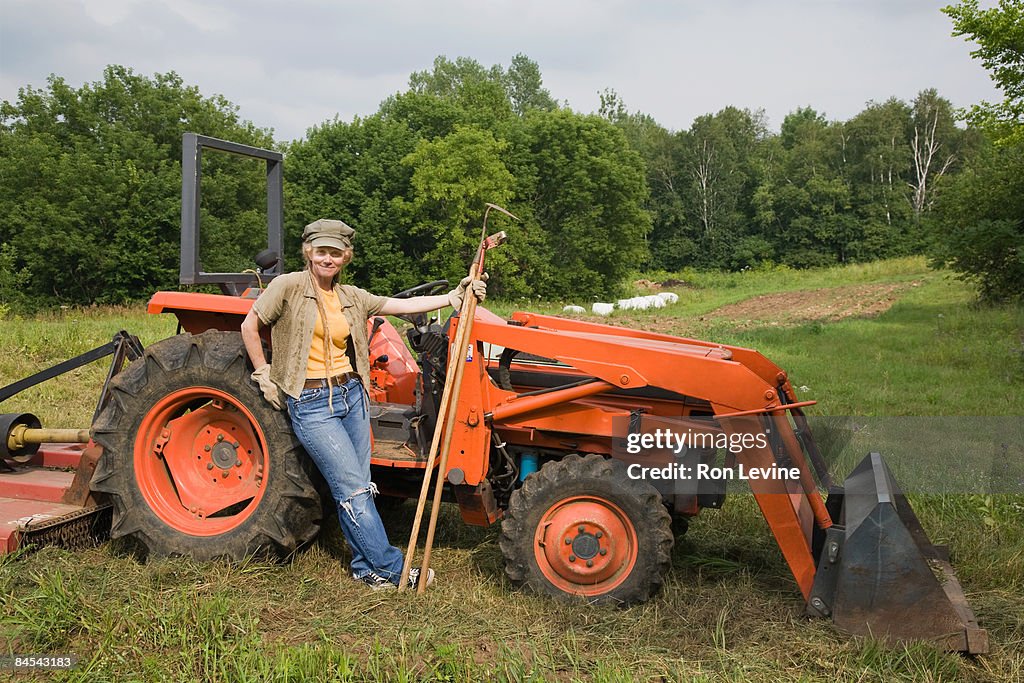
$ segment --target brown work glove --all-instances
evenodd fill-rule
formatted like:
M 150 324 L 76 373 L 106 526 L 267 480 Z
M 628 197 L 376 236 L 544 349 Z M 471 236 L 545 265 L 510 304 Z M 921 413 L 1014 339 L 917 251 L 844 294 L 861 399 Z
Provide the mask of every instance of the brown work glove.
M 251 373 L 251 379 L 258 383 L 266 401 L 276 410 L 284 410 L 284 402 L 283 393 L 278 386 L 270 378 L 271 364 L 265 364 Z
M 462 305 L 467 287 L 472 283 L 472 290 L 478 301 L 483 302 L 486 297 L 486 281 L 489 275 L 485 273 L 480 276 L 480 279 L 473 281 L 471 276 L 467 276 L 461 280 L 457 288 L 451 290 L 448 294 L 449 304 L 456 310 L 461 310 Z

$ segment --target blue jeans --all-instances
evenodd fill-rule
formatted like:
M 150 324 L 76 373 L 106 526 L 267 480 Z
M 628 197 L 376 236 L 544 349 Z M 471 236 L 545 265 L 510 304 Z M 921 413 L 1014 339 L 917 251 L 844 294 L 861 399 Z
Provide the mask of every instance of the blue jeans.
M 337 507 L 340 524 L 353 556 L 351 565 L 352 575 L 359 579 L 372 571 L 398 585 L 403 565 L 403 552 L 391 545 L 372 498 L 378 491 L 370 479 L 370 425 L 365 392 L 357 378 L 343 385 L 333 387 L 333 415 L 329 409 L 327 387 L 304 389 L 297 400 L 291 397 L 287 398 L 288 409 L 293 429 L 297 437 L 316 464 L 327 483 Z

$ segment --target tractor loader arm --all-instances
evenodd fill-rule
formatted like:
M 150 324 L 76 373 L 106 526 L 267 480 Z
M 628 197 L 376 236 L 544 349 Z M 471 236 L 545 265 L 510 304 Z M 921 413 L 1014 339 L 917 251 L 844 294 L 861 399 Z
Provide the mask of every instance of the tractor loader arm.
M 517 312 L 508 322 L 478 308 L 468 364 L 463 380 L 463 398 L 453 440 L 453 458 L 450 465 L 462 483 L 476 484 L 486 479 L 489 438 L 493 431 L 509 441 L 548 449 L 569 448 L 628 460 L 614 445 L 629 430 L 645 431 L 674 424 L 677 428 L 698 416 L 729 437 L 748 439 L 740 451 L 730 454 L 734 467 L 763 475 L 746 479 L 812 615 L 831 616 L 841 630 L 897 640 L 932 639 L 953 650 L 986 652 L 987 639 L 975 620 L 955 576 L 931 543 L 879 455 L 868 457 L 846 482 L 846 490 L 835 488 L 830 506 L 821 492 L 832 484 L 800 409 L 814 402 L 793 403 L 794 392 L 784 371 L 756 351 L 600 324 Z M 483 354 L 485 343 L 553 361 L 542 370 L 519 367 L 522 386 L 510 391 L 495 385 Z M 531 387 L 531 371 L 538 379 L 536 388 Z M 767 476 L 779 472 L 791 472 L 789 476 Z

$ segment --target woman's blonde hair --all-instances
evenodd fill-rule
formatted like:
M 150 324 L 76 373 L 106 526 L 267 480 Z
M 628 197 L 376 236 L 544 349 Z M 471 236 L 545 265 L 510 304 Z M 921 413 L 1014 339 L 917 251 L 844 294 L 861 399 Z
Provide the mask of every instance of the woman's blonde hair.
M 305 263 L 305 268 L 308 274 L 315 295 L 317 308 L 324 328 L 324 355 L 327 372 L 327 381 L 329 410 L 333 415 L 333 393 L 332 380 L 334 376 L 334 362 L 332 348 L 333 344 L 322 293 L 313 275 L 311 266 L 314 247 L 308 243 L 303 243 L 303 256 Z M 350 263 L 353 257 L 353 249 L 343 250 L 343 258 L 342 267 Z M 338 275 L 335 275 L 332 285 L 337 282 Z

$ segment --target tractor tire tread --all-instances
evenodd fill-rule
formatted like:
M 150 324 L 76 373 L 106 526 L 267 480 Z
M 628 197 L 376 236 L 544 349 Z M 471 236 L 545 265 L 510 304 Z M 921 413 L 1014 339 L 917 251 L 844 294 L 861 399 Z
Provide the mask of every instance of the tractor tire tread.
M 228 559 L 237 562 L 253 555 L 287 556 L 316 536 L 323 513 L 320 496 L 314 482 L 319 475 L 293 434 L 286 414 L 267 406 L 256 383 L 252 381 L 244 347 L 238 332 L 208 331 L 199 335 L 181 334 L 148 346 L 144 354 L 111 380 L 111 399 L 93 424 L 92 437 L 104 450 L 95 470 L 91 485 L 94 490 L 107 493 L 113 504 L 112 539 L 120 539 L 142 557 L 189 556 L 198 560 Z M 134 439 L 137 428 L 155 402 L 170 392 L 190 386 L 212 386 L 231 393 L 259 420 L 273 462 L 259 507 L 236 527 L 213 537 L 190 536 L 169 526 L 152 511 L 141 494 L 134 473 Z

